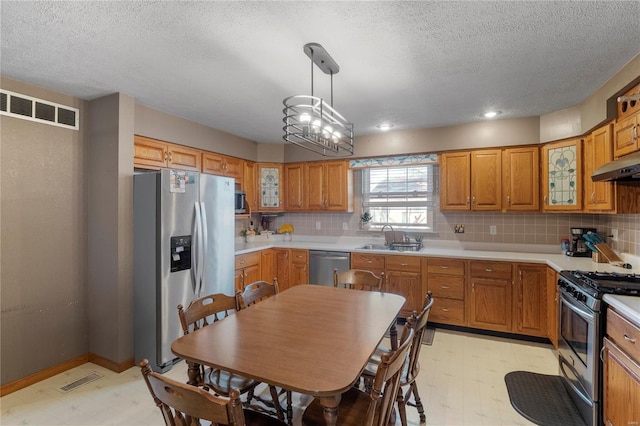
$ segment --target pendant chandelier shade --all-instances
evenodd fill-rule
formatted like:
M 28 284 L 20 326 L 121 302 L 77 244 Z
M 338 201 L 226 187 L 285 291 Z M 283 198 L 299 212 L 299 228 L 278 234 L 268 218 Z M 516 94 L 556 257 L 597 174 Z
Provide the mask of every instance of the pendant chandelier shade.
M 311 95 L 296 95 L 285 98 L 283 102 L 285 107 L 283 111 L 284 133 L 283 139 L 288 142 L 325 156 L 348 156 L 353 155 L 353 124 L 333 108 L 333 75 L 339 71 L 339 66 L 320 44 L 314 43 L 309 43 L 304 46 L 304 51 L 311 60 Z M 327 103 L 321 98 L 314 96 L 313 89 L 313 74 L 314 64 L 325 73 L 331 75 L 331 102 Z

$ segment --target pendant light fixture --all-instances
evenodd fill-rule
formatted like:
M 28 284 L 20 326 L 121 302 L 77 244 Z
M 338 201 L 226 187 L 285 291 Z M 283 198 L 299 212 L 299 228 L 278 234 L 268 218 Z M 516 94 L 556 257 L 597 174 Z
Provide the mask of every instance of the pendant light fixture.
M 311 95 L 295 95 L 284 99 L 283 103 L 285 107 L 283 111 L 284 133 L 283 139 L 287 142 L 294 144 L 325 156 L 350 156 L 354 153 L 353 124 L 333 108 L 333 75 L 339 73 L 339 66 L 322 46 L 317 43 L 309 43 L 304 45 L 303 51 L 311 60 Z M 314 64 L 325 73 L 331 75 L 331 100 L 329 105 L 321 98 L 314 96 L 314 83 L 313 76 Z

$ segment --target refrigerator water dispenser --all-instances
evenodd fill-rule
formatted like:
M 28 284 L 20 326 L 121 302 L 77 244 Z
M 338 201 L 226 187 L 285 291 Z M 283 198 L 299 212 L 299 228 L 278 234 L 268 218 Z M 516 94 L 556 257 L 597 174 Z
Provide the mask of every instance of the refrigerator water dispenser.
M 170 261 L 170 272 L 176 272 L 189 269 L 191 268 L 191 255 L 192 237 L 188 235 L 186 236 L 181 236 L 171 237 L 171 241 L 170 248 L 171 252 Z

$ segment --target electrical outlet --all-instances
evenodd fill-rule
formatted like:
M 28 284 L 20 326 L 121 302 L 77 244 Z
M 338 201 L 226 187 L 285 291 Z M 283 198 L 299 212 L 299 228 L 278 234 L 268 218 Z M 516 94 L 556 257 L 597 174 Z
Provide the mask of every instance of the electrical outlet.
M 619 241 L 618 240 L 618 229 L 611 229 L 611 240 L 615 242 Z
M 321 228 L 321 222 L 317 221 L 315 226 L 316 230 L 320 230 Z
M 348 224 L 347 222 L 343 222 L 342 227 L 343 230 L 348 230 Z
M 495 225 L 491 225 L 490 228 L 490 235 L 496 235 L 497 233 L 497 227 Z
M 456 224 L 454 227 L 454 233 L 464 233 L 464 224 Z

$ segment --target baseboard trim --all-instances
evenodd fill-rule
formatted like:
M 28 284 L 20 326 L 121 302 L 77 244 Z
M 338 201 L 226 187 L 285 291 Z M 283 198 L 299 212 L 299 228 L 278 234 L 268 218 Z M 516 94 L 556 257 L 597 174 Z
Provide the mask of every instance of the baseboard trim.
M 110 360 L 98 355 L 92 353 L 88 353 L 88 361 L 97 365 L 101 366 L 117 373 L 120 373 L 134 366 L 134 358 L 129 359 L 119 363 Z
M 80 356 L 53 366 L 7 384 L 0 386 L 0 396 L 4 396 L 12 393 L 49 378 L 68 370 L 89 362 L 89 354 L 85 354 Z
M 53 366 L 7 384 L 0 386 L 0 397 L 5 396 L 12 393 L 64 372 L 71 369 L 84 364 L 90 362 L 115 372 L 120 373 L 134 366 L 134 359 L 132 358 L 120 363 L 117 363 L 95 354 L 88 353 Z

